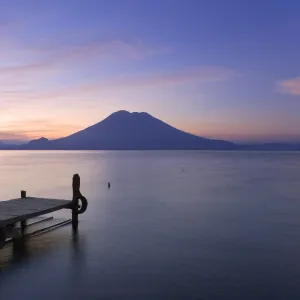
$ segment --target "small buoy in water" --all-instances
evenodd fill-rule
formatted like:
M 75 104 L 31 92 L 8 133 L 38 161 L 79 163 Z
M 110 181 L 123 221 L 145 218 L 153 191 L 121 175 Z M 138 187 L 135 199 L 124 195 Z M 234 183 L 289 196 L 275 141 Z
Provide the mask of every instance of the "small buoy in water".
M 108 189 L 110 189 L 111 185 L 110 181 L 109 183 L 108 181 Z

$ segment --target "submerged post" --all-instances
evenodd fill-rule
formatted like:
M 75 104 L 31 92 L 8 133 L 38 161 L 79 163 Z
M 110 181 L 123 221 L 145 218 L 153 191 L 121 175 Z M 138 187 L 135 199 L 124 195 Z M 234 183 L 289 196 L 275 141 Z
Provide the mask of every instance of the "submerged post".
M 77 230 L 78 226 L 78 213 L 79 203 L 79 199 L 81 195 L 80 190 L 80 177 L 78 174 L 74 174 L 73 177 L 72 186 L 73 190 L 72 207 L 72 224 L 73 230 Z
M 28 221 L 25 220 L 21 221 L 21 233 L 24 234 L 25 228 L 27 224 L 27 222 Z M 21 193 L 21 198 L 25 198 L 24 199 L 28 196 L 26 196 L 26 191 L 22 190 Z

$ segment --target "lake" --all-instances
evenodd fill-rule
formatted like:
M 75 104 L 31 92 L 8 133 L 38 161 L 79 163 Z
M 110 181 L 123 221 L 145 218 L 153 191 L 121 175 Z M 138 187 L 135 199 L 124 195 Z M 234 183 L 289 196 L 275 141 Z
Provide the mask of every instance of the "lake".
M 72 174 L 79 173 L 81 177 L 81 190 L 90 203 L 87 212 L 80 216 L 79 231 L 77 237 L 72 234 L 70 225 L 30 239 L 21 250 L 15 250 L 11 244 L 0 250 L 0 299 L 56 299 L 156 299 L 209 299 L 252 299 L 300 299 L 300 153 L 168 151 L 119 151 L 72 152 L 54 151 L 1 151 L 0 156 L 0 201 L 19 197 L 21 189 L 27 190 L 27 195 L 71 199 Z M 58 219 L 71 217 L 69 210 L 51 214 Z M 106 188 L 109 180 L 112 188 Z

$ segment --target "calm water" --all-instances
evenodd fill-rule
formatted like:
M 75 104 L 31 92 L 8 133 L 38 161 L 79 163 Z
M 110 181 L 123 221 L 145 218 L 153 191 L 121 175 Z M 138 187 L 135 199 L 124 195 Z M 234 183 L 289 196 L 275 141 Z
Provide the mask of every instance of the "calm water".
M 82 180 L 82 191 L 89 201 L 88 211 L 80 217 L 79 233 L 77 237 L 73 236 L 70 226 L 30 239 L 26 246 L 18 250 L 9 245 L 0 251 L 0 299 L 131 299 L 229 299 L 300 299 L 300 153 L 167 152 L 0 152 L 0 200 L 18 197 L 22 188 L 30 195 L 70 198 L 72 174 L 79 172 Z M 70 211 L 56 213 L 57 218 L 70 217 Z M 112 182 L 112 189 L 107 189 L 107 181 Z

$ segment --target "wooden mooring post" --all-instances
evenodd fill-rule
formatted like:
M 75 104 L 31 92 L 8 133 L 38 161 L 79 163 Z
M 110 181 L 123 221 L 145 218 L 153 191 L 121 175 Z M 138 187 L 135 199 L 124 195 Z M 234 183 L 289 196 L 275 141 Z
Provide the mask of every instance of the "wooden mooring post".
M 72 208 L 72 227 L 75 232 L 78 228 L 78 211 L 80 192 L 80 177 L 78 174 L 74 174 L 73 176 L 72 189 L 73 187 Z
M 74 174 L 73 176 L 72 189 L 73 187 L 72 207 L 72 227 L 75 232 L 78 228 L 78 214 L 81 214 L 86 211 L 87 207 L 87 201 L 85 197 L 81 194 L 80 189 L 80 177 L 78 174 Z M 79 206 L 79 199 L 81 202 L 81 206 Z

